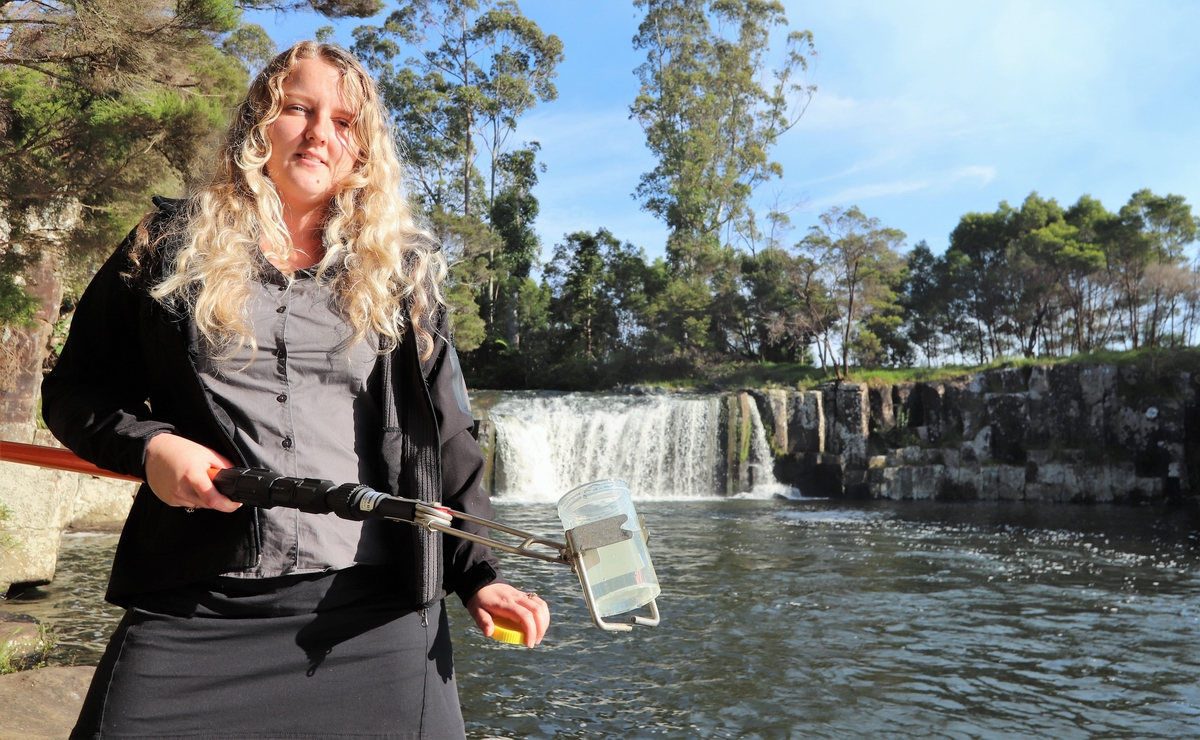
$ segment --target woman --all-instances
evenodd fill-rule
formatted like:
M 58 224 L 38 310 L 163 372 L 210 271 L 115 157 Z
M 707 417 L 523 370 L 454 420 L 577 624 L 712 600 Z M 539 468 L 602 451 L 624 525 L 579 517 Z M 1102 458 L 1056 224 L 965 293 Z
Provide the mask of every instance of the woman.
M 401 191 L 401 170 L 374 83 L 353 57 L 336 47 L 304 42 L 279 55 L 256 77 L 227 134 L 213 180 L 185 202 L 162 199 L 101 269 L 78 304 L 70 337 L 43 388 L 43 416 L 63 444 L 99 466 L 144 479 L 118 545 L 106 599 L 128 609 L 102 660 L 72 737 L 444 738 L 463 735 L 442 596 L 456 592 L 486 635 L 499 615 L 522 623 L 529 648 L 539 643 L 550 621 L 546 603 L 503 582 L 488 548 L 391 522 L 354 522 L 291 510 L 242 507 L 213 489 L 209 467 L 258 466 L 287 475 L 353 482 L 491 517 L 490 505 L 480 487 L 483 458 L 470 433 L 472 421 L 439 287 L 446 267 L 434 241 L 415 225 Z

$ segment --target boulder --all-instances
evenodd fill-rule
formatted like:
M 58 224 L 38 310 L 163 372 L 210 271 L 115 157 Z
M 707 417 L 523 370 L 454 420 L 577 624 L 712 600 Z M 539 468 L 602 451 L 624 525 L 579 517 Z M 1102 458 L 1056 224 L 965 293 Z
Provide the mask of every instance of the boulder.
M 58 666 L 14 673 L 0 676 L 0 706 L 5 708 L 0 726 L 0 740 L 60 740 L 68 736 L 76 720 L 95 669 L 93 666 Z
M 979 481 L 977 489 L 981 500 L 992 500 L 1015 501 L 1024 499 L 1025 478 L 1026 474 L 1023 466 L 1007 465 L 985 465 L 979 467 Z
M 84 528 L 116 527 L 123 523 L 130 509 L 139 484 L 135 483 L 20 464 L 0 462 L 0 557 L 0 594 L 13 583 L 36 584 L 49 582 L 54 578 L 60 534 L 69 527 Z
M 12 583 L 49 583 L 54 577 L 60 533 L 70 524 L 78 483 L 76 474 L 20 464 L 0 462 L 0 504 L 3 514 L 0 548 L 0 591 L 6 591 Z

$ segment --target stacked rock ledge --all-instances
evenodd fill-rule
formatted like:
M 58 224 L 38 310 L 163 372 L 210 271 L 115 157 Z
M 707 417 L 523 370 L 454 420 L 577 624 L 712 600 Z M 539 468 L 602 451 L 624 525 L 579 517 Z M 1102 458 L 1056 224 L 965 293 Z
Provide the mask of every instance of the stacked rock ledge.
M 1196 498 L 1200 483 L 1200 371 L 1152 375 L 1138 368 L 1110 365 L 1064 364 L 992 370 L 953 381 L 871 385 L 855 382 L 832 382 L 807 391 L 750 391 L 773 445 L 776 477 L 810 496 L 928 500 L 997 500 L 1063 502 L 1156 502 Z

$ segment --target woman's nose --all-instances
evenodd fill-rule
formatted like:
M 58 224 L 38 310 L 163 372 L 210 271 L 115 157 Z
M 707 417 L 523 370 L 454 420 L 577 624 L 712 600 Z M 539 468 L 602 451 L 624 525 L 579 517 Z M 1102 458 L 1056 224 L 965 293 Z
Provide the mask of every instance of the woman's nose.
M 315 115 L 310 121 L 307 131 L 307 138 L 315 141 L 319 143 L 323 143 L 328 139 L 333 123 L 329 117 L 322 115 Z

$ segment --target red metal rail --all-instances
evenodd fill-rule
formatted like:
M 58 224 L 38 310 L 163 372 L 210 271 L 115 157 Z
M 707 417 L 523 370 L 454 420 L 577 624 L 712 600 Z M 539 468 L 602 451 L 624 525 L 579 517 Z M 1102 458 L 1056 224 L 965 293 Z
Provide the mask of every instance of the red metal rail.
M 0 441 L 0 461 L 20 463 L 55 469 L 138 482 L 143 482 L 138 478 L 120 474 L 100 468 L 81 459 L 66 449 L 4 441 Z

